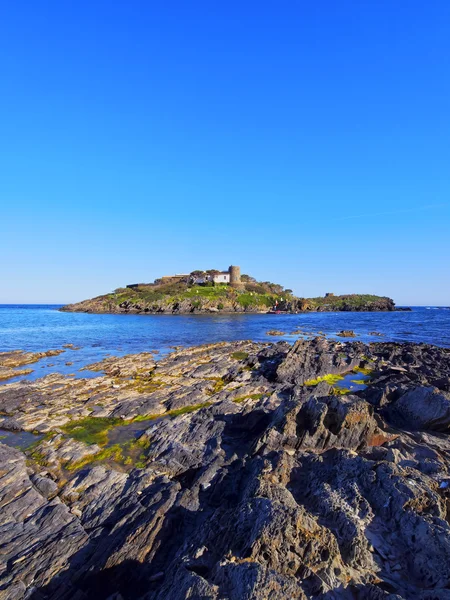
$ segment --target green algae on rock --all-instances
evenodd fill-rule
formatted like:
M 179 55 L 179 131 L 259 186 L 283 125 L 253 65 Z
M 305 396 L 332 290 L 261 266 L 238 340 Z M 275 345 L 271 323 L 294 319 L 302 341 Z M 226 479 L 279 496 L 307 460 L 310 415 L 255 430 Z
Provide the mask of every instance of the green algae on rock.
M 61 428 L 61 429 L 71 437 L 77 440 L 85 443 L 89 445 L 96 444 L 101 446 L 106 444 L 108 440 L 108 430 L 124 422 L 121 418 L 101 417 L 86 417 L 86 418 L 70 422 Z

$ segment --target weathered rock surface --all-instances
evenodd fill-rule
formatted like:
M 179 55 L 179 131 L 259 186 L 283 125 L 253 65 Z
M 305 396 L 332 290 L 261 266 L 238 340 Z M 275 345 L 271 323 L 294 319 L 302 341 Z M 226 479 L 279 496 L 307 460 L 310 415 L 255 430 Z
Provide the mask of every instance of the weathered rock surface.
M 285 360 L 279 366 L 277 373 L 279 381 L 302 385 L 306 381 L 330 374 L 341 374 L 347 372 L 360 365 L 364 352 L 364 346 L 360 344 L 343 344 L 339 342 L 328 341 L 324 338 L 317 338 L 311 341 L 298 340 L 287 355 Z
M 7 352 L 0 352 L 0 381 L 31 373 L 34 369 L 26 368 L 18 368 L 38 361 L 43 358 L 57 355 L 63 353 L 64 349 L 58 350 L 51 350 L 44 352 L 26 352 L 19 350 Z
M 401 426 L 405 426 L 417 430 L 432 430 L 436 431 L 449 432 L 450 428 L 450 393 L 442 391 L 435 387 L 418 386 L 411 389 L 401 396 L 389 407 L 388 414 L 393 420 L 397 420 Z
M 0 365 L 0 381 L 1 381 L 29 374 L 34 370 L 31 369 L 18 369 L 10 367 L 5 367 Z
M 320 339 L 294 344 L 227 343 L 180 350 L 158 361 L 150 354 L 107 359 L 96 365 L 100 376 L 85 380 L 53 375 L 31 383 L 8 383 L 0 389 L 1 428 L 47 433 L 24 452 L 0 444 L 0 598 L 14 600 L 185 600 L 299 599 L 444 600 L 450 595 L 450 447 L 448 443 L 448 385 L 450 374 L 450 351 L 423 345 L 340 343 Z M 353 371 L 371 373 L 367 386 L 351 394 L 319 378 Z M 105 423 L 106 431 L 88 430 L 93 424 Z
M 79 551 L 89 541 L 89 537 L 78 520 L 58 497 L 49 500 L 47 490 L 43 493 L 30 478 L 24 454 L 0 443 L 0 541 L 1 547 L 0 576 L 1 586 L 0 597 L 11 598 L 23 598 L 26 592 L 47 584 L 55 573 L 62 571 L 72 555 Z
M 43 358 L 59 355 L 65 351 L 64 349 L 57 349 L 41 352 L 25 352 L 21 350 L 17 350 L 8 352 L 0 352 L 0 364 L 5 367 L 16 367 L 37 362 Z

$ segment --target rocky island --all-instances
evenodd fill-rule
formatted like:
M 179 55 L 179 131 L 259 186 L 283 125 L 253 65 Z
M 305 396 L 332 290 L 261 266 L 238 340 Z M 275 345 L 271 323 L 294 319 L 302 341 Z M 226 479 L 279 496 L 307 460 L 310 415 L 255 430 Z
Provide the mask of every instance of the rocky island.
M 295 313 L 317 311 L 395 311 L 395 303 L 389 298 L 366 294 L 353 294 L 337 296 L 331 293 L 315 298 L 299 298 L 293 295 L 292 290 L 270 282 L 259 282 L 247 275 L 241 275 L 239 267 L 230 266 L 228 271 L 194 271 L 189 274 L 163 277 L 150 284 L 132 284 L 108 294 L 63 307 L 61 311 L 74 312 L 153 314 L 172 314 L 238 312 L 265 313 L 269 311 L 279 311 Z
M 52 374 L 34 381 L 14 382 L 0 386 L 0 599 L 5 600 L 201 600 L 280 600 L 287 599 L 446 600 L 450 594 L 450 350 L 422 344 L 339 342 L 318 338 L 288 343 L 231 342 L 181 349 L 159 359 L 150 353 L 108 358 L 88 368 L 98 376 L 82 378 Z M 19 367 L 34 359 L 23 353 L 0 354 L 0 364 Z

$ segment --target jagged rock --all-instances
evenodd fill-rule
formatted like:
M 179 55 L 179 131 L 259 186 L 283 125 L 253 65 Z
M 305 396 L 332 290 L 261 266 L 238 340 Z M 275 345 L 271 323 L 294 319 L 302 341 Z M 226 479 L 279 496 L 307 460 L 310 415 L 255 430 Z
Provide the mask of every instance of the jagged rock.
M 437 388 L 431 387 L 418 387 L 411 389 L 399 397 L 396 401 L 389 405 L 386 411 L 387 417 L 403 426 L 417 430 L 424 429 L 445 432 L 450 431 L 450 394 L 446 392 L 442 392 Z
M 423 345 L 339 343 L 318 339 L 293 345 L 240 342 L 181 349 L 157 362 L 152 355 L 111 358 L 97 365 L 99 377 L 85 380 L 51 376 L 26 384 L 7 384 L 0 391 L 3 425 L 30 431 L 36 427 L 49 433 L 24 453 L 0 443 L 0 599 L 18 600 L 148 600 L 223 599 L 430 600 L 447 598 L 450 575 L 448 392 L 431 383 L 449 378 L 448 351 Z M 87 417 L 112 419 L 113 430 L 96 444 L 74 439 L 64 424 Z M 319 377 L 346 372 L 359 365 L 371 368 L 369 384 L 355 394 L 340 393 Z M 113 437 L 113 432 L 127 428 L 140 439 Z
M 260 441 L 275 450 L 283 448 L 289 452 L 295 453 L 300 449 L 310 449 L 316 451 L 322 451 L 331 447 L 357 450 L 370 445 L 377 436 L 383 435 L 374 417 L 372 406 L 355 396 L 327 396 L 318 398 L 311 396 L 302 402 L 297 399 L 289 404 L 281 404 L 275 417 L 276 427 L 269 429 L 265 437 Z
M 72 556 L 80 550 L 88 541 L 88 536 L 78 520 L 72 515 L 67 507 L 57 498 L 48 501 L 32 483 L 28 475 L 24 456 L 21 452 L 0 443 L 0 538 L 1 550 L 0 571 L 0 590 L 14 590 L 14 594 L 8 597 L 23 598 L 28 588 L 44 586 L 63 569 Z
M 360 365 L 362 361 L 364 346 L 356 344 L 352 345 L 329 341 L 324 338 L 317 338 L 311 341 L 298 340 L 292 347 L 283 361 L 278 368 L 277 373 L 278 381 L 301 385 L 306 381 L 315 379 L 324 375 L 345 373 Z
M 33 484 L 42 495 L 49 500 L 54 497 L 55 497 L 58 491 L 58 485 L 51 479 L 47 477 L 44 477 L 38 474 L 33 474 L 30 478 Z

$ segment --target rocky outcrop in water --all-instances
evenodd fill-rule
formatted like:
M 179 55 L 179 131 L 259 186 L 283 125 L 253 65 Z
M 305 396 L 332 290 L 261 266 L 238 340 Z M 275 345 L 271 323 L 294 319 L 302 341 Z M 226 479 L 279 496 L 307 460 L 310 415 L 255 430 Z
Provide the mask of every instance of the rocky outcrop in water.
M 347 295 L 333 296 L 335 295 L 313 298 L 302 298 L 293 300 L 291 304 L 291 309 L 295 312 L 353 312 L 392 311 L 396 310 L 394 301 L 387 297 L 365 294 L 345 294 Z
M 0 428 L 36 438 L 33 446 L 19 450 L 0 443 L 0 599 L 66 600 L 297 599 L 442 600 L 450 597 L 450 491 L 448 434 L 450 427 L 450 350 L 415 344 L 336 342 L 319 339 L 288 344 L 225 343 L 180 350 L 159 360 L 150 354 L 110 358 L 92 367 L 100 373 L 90 380 L 53 375 L 31 382 L 5 384 L 0 389 Z
M 34 370 L 30 368 L 19 368 L 34 363 L 46 357 L 56 356 L 64 352 L 64 349 L 59 349 L 57 350 L 49 350 L 45 352 L 25 352 L 21 350 L 17 350 L 8 352 L 0 352 L 0 381 L 13 378 L 31 373 Z

